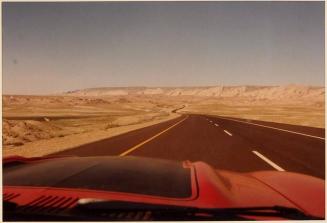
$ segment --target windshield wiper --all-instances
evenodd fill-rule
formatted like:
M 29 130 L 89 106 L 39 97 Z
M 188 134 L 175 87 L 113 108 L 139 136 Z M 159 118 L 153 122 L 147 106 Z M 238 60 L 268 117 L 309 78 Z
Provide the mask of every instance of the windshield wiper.
M 3 203 L 4 213 L 4 217 L 9 219 L 16 216 L 17 218 L 21 213 L 25 217 L 31 215 L 41 217 L 61 217 L 65 217 L 73 219 L 86 220 L 120 220 L 148 220 L 208 220 L 251 220 L 251 217 L 259 216 L 264 217 L 278 217 L 286 219 L 299 220 L 323 220 L 324 218 L 309 215 L 298 209 L 281 206 L 229 208 L 200 208 L 185 206 L 180 206 L 156 204 L 113 200 L 89 199 L 79 199 L 77 206 L 72 209 L 62 213 L 24 212 L 19 211 L 17 203 L 4 201 Z
M 206 208 L 207 211 L 215 216 L 226 215 L 253 216 L 276 217 L 280 217 L 288 219 L 297 220 L 322 220 L 325 218 L 322 218 L 306 214 L 306 213 L 296 208 L 292 208 L 283 206 L 279 206 L 275 205 L 277 206 L 257 207 L 233 208 L 207 209 Z
M 90 199 L 80 199 L 76 208 L 76 210 L 81 210 L 85 213 L 105 212 L 111 211 L 120 212 L 138 212 L 142 211 L 147 212 L 151 212 L 154 216 L 154 218 L 158 217 L 168 217 L 169 215 L 176 219 L 191 218 L 195 216 L 207 216 L 204 218 L 217 220 L 224 219 L 247 219 L 252 216 L 275 217 L 279 217 L 287 219 L 302 220 L 324 220 L 321 218 L 309 215 L 299 209 L 281 206 L 256 207 L 234 208 L 200 208 L 184 206 L 163 205 L 159 204 L 152 204 L 136 202 L 110 200 Z

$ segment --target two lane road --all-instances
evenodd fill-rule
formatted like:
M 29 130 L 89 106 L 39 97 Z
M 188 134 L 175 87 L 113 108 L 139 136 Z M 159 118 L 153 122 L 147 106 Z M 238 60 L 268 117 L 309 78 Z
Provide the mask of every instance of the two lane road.
M 133 131 L 128 133 L 57 153 L 51 155 L 69 155 L 86 156 L 109 155 L 126 155 L 141 156 L 177 160 L 204 161 L 216 168 L 242 172 L 265 170 L 290 171 L 303 173 L 323 178 L 325 177 L 325 148 L 324 129 L 313 128 L 282 124 L 257 121 L 252 121 L 213 116 L 195 115 L 184 115 L 182 117 L 152 126 Z

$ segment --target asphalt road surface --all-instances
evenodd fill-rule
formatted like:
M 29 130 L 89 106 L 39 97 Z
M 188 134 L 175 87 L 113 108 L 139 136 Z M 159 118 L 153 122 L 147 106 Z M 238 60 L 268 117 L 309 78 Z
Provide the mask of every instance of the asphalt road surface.
M 184 115 L 176 119 L 140 129 L 124 134 L 50 155 L 72 155 L 83 156 L 114 155 L 127 156 L 125 155 L 152 157 L 176 160 L 204 161 L 216 168 L 242 172 L 265 170 L 288 171 L 298 172 L 307 174 L 322 178 L 325 178 L 325 129 L 307 127 L 275 123 L 222 117 L 198 115 Z

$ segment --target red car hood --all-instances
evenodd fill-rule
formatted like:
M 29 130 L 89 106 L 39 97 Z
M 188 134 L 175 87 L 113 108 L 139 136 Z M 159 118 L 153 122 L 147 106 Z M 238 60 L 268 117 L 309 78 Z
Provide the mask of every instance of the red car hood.
M 243 174 L 227 171 L 215 170 L 204 162 L 196 162 L 192 163 L 187 161 L 182 163 L 145 158 L 127 157 L 86 157 L 36 158 L 28 159 L 20 157 L 12 157 L 4 160 L 3 177 L 4 187 L 3 192 L 5 201 L 12 201 L 22 206 L 31 205 L 47 208 L 69 208 L 74 207 L 79 199 L 86 198 L 141 202 L 155 204 L 160 204 L 206 208 L 229 208 L 240 207 L 281 206 L 297 208 L 310 215 L 324 218 L 325 202 L 324 181 L 314 177 L 289 172 L 263 171 Z

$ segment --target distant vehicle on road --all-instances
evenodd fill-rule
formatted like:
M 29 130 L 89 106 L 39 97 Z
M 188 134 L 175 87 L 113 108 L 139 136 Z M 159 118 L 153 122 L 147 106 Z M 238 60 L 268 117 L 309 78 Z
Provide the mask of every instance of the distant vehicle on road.
M 216 170 L 204 162 L 192 162 L 188 161 L 180 162 L 148 158 L 127 156 L 123 157 L 111 156 L 81 157 L 47 157 L 27 158 L 16 156 L 3 159 L 3 215 L 5 221 L 67 221 L 71 220 L 88 221 L 109 221 L 180 220 L 266 220 L 289 219 L 325 219 L 325 195 L 324 180 L 310 176 L 290 172 L 262 171 L 247 173 L 239 173 L 221 170 Z

